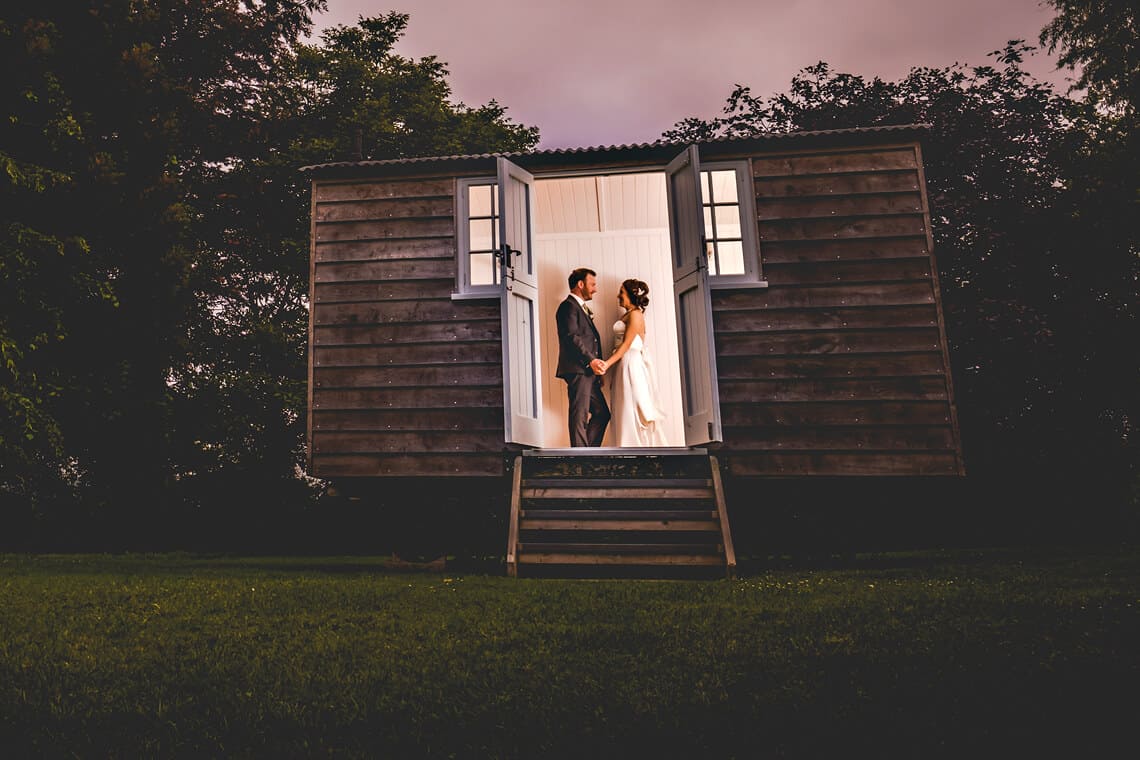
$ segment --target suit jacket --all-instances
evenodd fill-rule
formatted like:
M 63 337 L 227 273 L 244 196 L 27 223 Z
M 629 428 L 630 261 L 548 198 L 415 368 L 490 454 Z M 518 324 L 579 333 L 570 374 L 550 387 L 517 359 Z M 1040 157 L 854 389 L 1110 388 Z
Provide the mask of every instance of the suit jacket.
M 568 295 L 559 306 L 556 313 L 556 321 L 559 340 L 559 352 L 556 373 L 556 377 L 567 378 L 577 374 L 594 374 L 589 362 L 601 357 L 601 343 L 599 334 L 593 322 L 579 303 L 572 295 Z

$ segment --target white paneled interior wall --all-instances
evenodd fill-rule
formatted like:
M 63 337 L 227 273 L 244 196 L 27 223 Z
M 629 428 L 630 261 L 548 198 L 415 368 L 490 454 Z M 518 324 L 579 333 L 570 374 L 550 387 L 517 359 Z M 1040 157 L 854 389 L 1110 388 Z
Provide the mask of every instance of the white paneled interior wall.
M 567 276 L 576 267 L 588 267 L 598 273 L 598 290 L 591 304 L 606 356 L 613 350 L 613 326 L 623 313 L 616 301 L 621 282 L 632 277 L 648 283 L 650 303 L 646 311 L 646 343 L 656 370 L 662 405 L 667 415 L 664 426 L 668 446 L 684 446 L 679 366 L 664 176 L 662 172 L 537 180 L 535 184 L 535 243 L 538 263 L 544 448 L 568 447 L 566 383 L 555 376 L 558 346 L 554 313 L 568 293 Z M 607 400 L 612 399 L 609 376 L 604 384 Z M 614 445 L 610 428 L 603 445 Z

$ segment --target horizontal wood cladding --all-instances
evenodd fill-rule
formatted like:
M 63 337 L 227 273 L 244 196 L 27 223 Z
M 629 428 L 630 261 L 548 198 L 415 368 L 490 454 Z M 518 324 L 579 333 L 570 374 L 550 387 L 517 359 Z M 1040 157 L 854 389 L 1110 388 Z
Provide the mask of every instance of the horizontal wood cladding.
M 901 192 L 921 192 L 915 167 L 909 166 L 902 169 L 889 171 L 859 171 L 845 174 L 783 175 L 754 177 L 757 198 L 762 201 L 771 198 L 780 200 L 811 196 L 838 196 L 874 193 Z M 763 165 L 763 161 L 754 161 L 754 167 L 759 164 Z
M 931 278 L 929 258 L 924 255 L 920 258 L 894 260 L 793 262 L 787 263 L 768 263 L 764 271 L 770 284 L 774 280 L 778 283 L 785 282 L 800 285 L 865 283 L 901 281 L 922 281 Z
M 889 214 L 914 214 L 922 212 L 921 193 L 913 191 L 843 196 L 831 194 L 822 196 L 772 197 L 757 202 L 758 218 L 763 221 L 841 217 L 856 217 Z
M 894 401 L 927 401 L 936 400 L 944 403 L 946 399 L 945 381 L 939 376 L 921 377 L 865 377 L 857 378 L 835 377 L 818 379 L 798 378 L 722 378 L 719 384 L 721 404 L 744 403 L 761 404 L 790 401 L 864 401 L 870 403 L 880 403 Z
M 719 290 L 713 294 L 714 326 L 724 439 L 721 456 L 732 473 L 742 475 L 878 475 L 957 474 L 960 461 L 951 405 L 924 189 L 915 145 L 794 153 L 752 158 L 762 264 L 767 291 Z
M 951 420 L 946 405 L 941 401 L 840 401 L 781 402 L 744 402 L 722 403 L 722 420 L 725 427 L 788 428 L 828 426 L 879 425 L 917 425 L 926 426 L 951 425 Z
M 809 152 L 776 156 L 759 156 L 753 158 L 753 172 L 756 177 L 782 177 L 812 175 L 828 175 L 840 173 L 860 173 L 896 170 L 918 170 L 916 151 L 912 145 L 860 150 L 859 149 L 813 153 Z
M 502 452 L 504 448 L 502 426 L 496 430 L 393 430 L 358 432 L 323 431 L 314 430 L 312 443 L 314 455 L 329 453 L 336 454 L 440 453 L 444 452 L 465 453 L 479 453 Z
M 402 198 L 332 203 L 318 203 L 315 219 L 317 223 L 355 221 L 389 221 L 399 219 L 415 219 L 446 218 L 452 216 L 453 202 L 451 196 L 409 199 Z
M 416 281 L 442 279 L 453 284 L 455 277 L 455 266 L 452 257 L 446 258 L 420 258 L 318 263 L 315 268 L 315 280 L 318 286 L 338 284 L 353 284 L 361 282 L 400 280 Z
M 316 346 L 314 361 L 317 367 L 368 367 L 430 365 L 459 365 L 501 363 L 501 343 L 489 341 L 462 343 L 408 343 L 359 346 Z
M 471 301 L 455 302 L 438 298 L 431 300 L 395 300 L 360 303 L 344 303 L 314 304 L 315 323 L 318 327 L 336 325 L 355 325 L 397 323 L 443 322 L 462 322 L 468 320 L 499 319 L 499 305 L 497 301 Z
M 934 303 L 919 306 L 895 305 L 888 307 L 835 307 L 821 308 L 808 305 L 800 308 L 760 309 L 739 307 L 734 310 L 725 309 L 723 296 L 714 293 L 713 302 L 715 331 L 718 341 L 727 341 L 730 335 L 747 332 L 830 330 L 846 328 L 858 329 L 938 327 L 938 315 Z
M 874 238 L 915 236 L 924 235 L 926 229 L 923 215 L 919 212 L 886 216 L 855 216 L 806 219 L 800 218 L 761 220 L 759 227 L 760 244 L 762 253 L 767 241 L 813 241 L 843 238 Z
M 314 246 L 315 261 L 318 265 L 341 262 L 370 261 L 392 262 L 391 267 L 399 266 L 394 262 L 407 259 L 443 259 L 451 262 L 454 267 L 455 247 L 454 238 L 446 236 L 434 238 L 387 240 L 370 240 L 358 241 L 348 240 L 319 243 Z
M 475 364 L 436 366 L 337 367 L 317 367 L 315 388 L 364 388 L 403 387 L 497 386 L 501 388 L 502 378 L 501 361 L 493 364 Z
M 381 388 L 354 388 L 314 389 L 313 410 L 358 410 L 383 409 L 407 410 L 409 414 L 415 414 L 424 409 L 455 409 L 498 408 L 501 414 L 503 403 L 501 387 L 488 386 L 476 387 L 445 387 Z
M 383 302 L 396 300 L 443 299 L 450 300 L 453 280 L 398 280 L 397 281 L 322 283 L 318 282 L 314 288 L 314 301 L 318 303 L 344 303 Z
M 418 452 L 402 454 L 313 454 L 313 469 L 323 477 L 329 478 L 346 477 L 409 477 L 488 476 L 501 477 L 507 472 L 503 454 L 450 454 Z
M 401 239 L 416 238 L 430 238 L 454 235 L 454 221 L 452 217 L 442 218 L 377 220 L 328 223 L 317 223 L 316 228 L 316 239 L 318 243 L 327 242 L 341 242 L 397 238 Z
M 813 308 L 847 306 L 869 306 L 874 307 L 904 305 L 934 304 L 934 294 L 929 281 L 907 282 L 886 282 L 798 287 L 789 287 L 792 283 L 772 283 L 771 288 L 757 293 L 746 291 L 727 292 L 714 298 L 716 305 L 726 311 L 744 311 L 804 307 Z
M 501 325 L 498 301 L 452 301 L 456 278 L 454 179 L 411 179 L 317 183 L 314 202 L 313 281 L 312 394 L 309 443 L 314 475 L 321 477 L 500 475 L 504 473 L 501 344 Z
M 719 377 L 725 379 L 776 378 L 791 378 L 935 376 L 941 375 L 944 370 L 940 352 L 817 355 L 804 357 L 798 356 L 719 356 L 717 363 Z
M 502 431 L 503 414 L 502 407 L 458 408 L 438 408 L 416 409 L 413 414 L 406 409 L 385 408 L 321 410 L 314 414 L 314 431 L 351 431 L 356 432 L 375 431 L 454 431 L 458 430 L 477 431 Z
M 950 426 L 916 426 L 912 425 L 878 426 L 863 425 L 855 427 L 818 427 L 780 428 L 747 426 L 737 428 L 724 426 L 724 448 L 753 451 L 774 449 L 791 450 L 859 450 L 904 451 L 918 450 L 953 451 L 953 434 Z
M 808 263 L 874 260 L 882 259 L 917 258 L 930 259 L 925 234 L 915 234 L 888 238 L 830 238 L 822 240 L 803 239 L 799 240 L 765 241 L 761 257 L 766 271 L 772 265 L 784 263 Z
M 368 345 L 391 343 L 421 343 L 428 342 L 465 343 L 471 341 L 497 341 L 501 346 L 501 322 L 497 314 L 493 318 L 462 320 L 455 319 L 433 322 L 366 324 L 335 325 L 321 326 L 316 329 L 315 344 L 319 346 Z
M 820 354 L 837 355 L 932 351 L 940 351 L 939 332 L 935 326 L 918 328 L 834 331 L 750 333 L 722 336 L 717 342 L 718 357 L 757 357 L 774 356 L 809 357 Z
M 766 451 L 730 457 L 720 457 L 729 474 L 735 476 L 812 476 L 816 475 L 845 476 L 877 476 L 954 475 L 958 473 L 958 457 L 954 451 L 870 451 L 848 452 L 818 451 Z M 736 501 L 737 508 L 747 508 L 753 505 Z M 761 490 L 757 495 L 757 501 L 763 501 Z
M 452 197 L 454 190 L 454 180 L 449 178 L 441 179 L 386 180 L 365 180 L 354 182 L 329 182 L 317 183 L 315 190 L 315 197 L 317 204 L 333 201 L 366 201 L 378 199 L 391 199 L 404 200 L 425 197 Z

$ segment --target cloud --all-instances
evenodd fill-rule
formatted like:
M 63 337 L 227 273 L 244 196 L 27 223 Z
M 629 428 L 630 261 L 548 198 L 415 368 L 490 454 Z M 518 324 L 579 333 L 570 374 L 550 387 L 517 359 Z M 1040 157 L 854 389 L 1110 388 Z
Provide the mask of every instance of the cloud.
M 543 3 L 530 0 L 487 0 L 459 5 L 449 0 L 406 0 L 400 7 L 412 17 L 398 51 L 413 58 L 432 54 L 448 63 L 455 98 L 472 106 L 496 99 L 514 121 L 540 127 L 544 149 L 652 141 L 683 117 L 717 115 L 735 83 L 746 84 L 762 97 L 785 90 L 796 71 L 822 60 L 851 73 L 897 80 L 915 66 L 945 66 L 956 62 L 987 63 L 986 54 L 1016 37 L 1033 42 L 1052 14 L 1033 0 L 809 0 L 580 0 L 574 3 Z M 371 0 L 329 0 L 329 12 L 317 19 L 319 26 L 354 23 L 358 16 L 380 14 Z M 1058 83 L 1063 79 L 1042 56 L 1027 66 L 1034 73 Z

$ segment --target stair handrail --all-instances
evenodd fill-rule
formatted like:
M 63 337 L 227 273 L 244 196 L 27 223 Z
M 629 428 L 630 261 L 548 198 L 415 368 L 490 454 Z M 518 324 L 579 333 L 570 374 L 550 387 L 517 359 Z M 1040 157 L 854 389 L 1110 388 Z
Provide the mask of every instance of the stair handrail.
M 512 489 L 508 536 L 508 543 L 506 559 L 508 577 L 517 577 L 517 553 L 519 530 L 522 466 L 522 455 L 515 456 L 512 483 Z
M 716 457 L 710 454 L 709 459 L 719 519 L 721 527 L 726 564 L 726 576 L 731 579 L 736 578 L 736 560 L 727 513 L 726 502 L 718 461 Z

